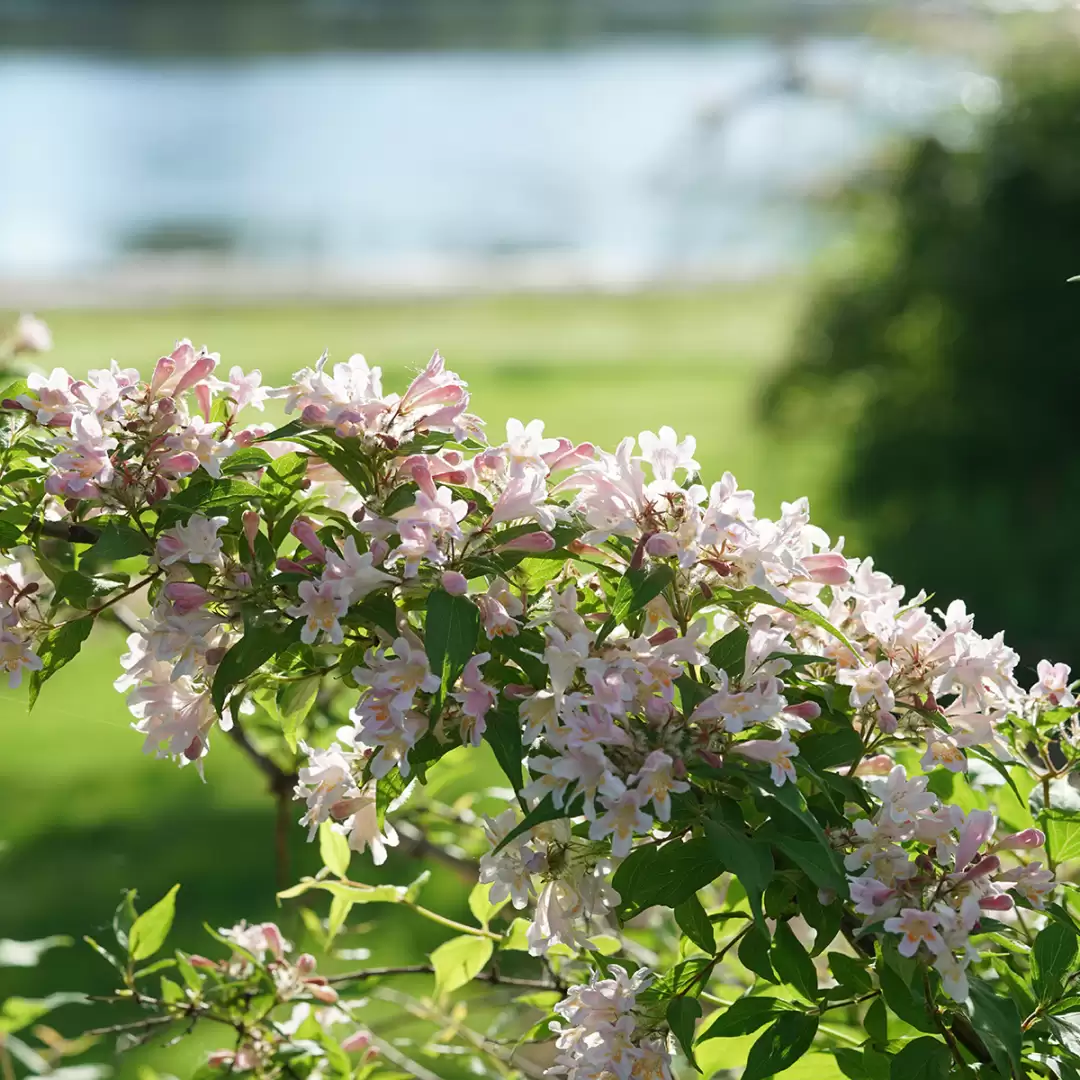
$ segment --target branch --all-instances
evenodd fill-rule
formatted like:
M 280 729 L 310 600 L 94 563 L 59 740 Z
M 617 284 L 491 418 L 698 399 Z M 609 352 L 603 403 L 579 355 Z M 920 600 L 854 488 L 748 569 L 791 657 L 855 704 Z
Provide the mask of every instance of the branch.
M 94 528 L 84 525 L 59 521 L 40 520 L 32 522 L 28 529 L 46 537 L 63 540 L 72 543 L 93 544 L 99 539 L 100 533 Z
M 435 968 L 430 964 L 395 966 L 370 968 L 352 972 L 329 976 L 327 980 L 330 984 L 362 981 L 375 978 L 402 975 L 435 974 Z M 504 976 L 496 972 L 492 971 L 478 973 L 473 980 L 495 985 L 504 985 L 535 990 L 553 990 L 558 988 L 545 981 Z

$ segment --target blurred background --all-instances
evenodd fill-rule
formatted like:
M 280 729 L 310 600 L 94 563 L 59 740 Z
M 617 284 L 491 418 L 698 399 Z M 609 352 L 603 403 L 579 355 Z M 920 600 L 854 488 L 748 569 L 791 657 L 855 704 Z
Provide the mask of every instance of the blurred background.
M 34 310 L 51 324 L 57 347 L 40 361 L 80 372 L 113 359 L 144 368 L 184 336 L 277 383 L 321 354 L 363 351 L 395 388 L 438 347 L 467 379 L 496 439 L 507 416 L 545 419 L 549 432 L 606 443 L 666 423 L 697 436 L 707 478 L 730 468 L 770 517 L 783 500 L 809 494 L 816 521 L 910 587 L 967 600 L 984 634 L 1006 628 L 1026 681 L 1040 657 L 1074 660 L 1080 635 L 1070 602 L 1080 591 L 1077 533 L 1080 286 L 1065 283 L 1080 270 L 1080 12 L 1051 0 L 275 0 L 0 0 L 0 314 Z M 125 885 L 152 899 L 182 880 L 178 942 L 202 948 L 196 914 L 219 926 L 273 914 L 273 807 L 257 774 L 218 741 L 206 777 L 142 758 L 121 698 L 111 690 L 122 636 L 105 634 L 49 685 L 30 718 L 22 695 L 0 691 L 0 939 L 99 932 Z M 52 952 L 38 969 L 0 968 L 0 994 L 108 986 L 108 973 L 84 946 Z M 441 938 L 395 915 L 349 945 L 372 950 L 373 963 L 421 955 Z M 475 785 L 473 757 L 439 781 L 447 804 Z M 366 879 L 405 881 L 422 863 L 406 853 Z M 467 886 L 440 870 L 433 886 L 464 914 Z M 116 1075 L 151 1080 L 146 1051 L 134 1052 Z M 314 864 L 297 828 L 294 875 Z M 436 1075 L 471 1076 L 470 1062 L 445 1060 Z M 176 1075 L 189 1075 L 194 1049 L 173 1050 Z M 830 1076 L 831 1060 L 809 1057 L 807 1076 Z

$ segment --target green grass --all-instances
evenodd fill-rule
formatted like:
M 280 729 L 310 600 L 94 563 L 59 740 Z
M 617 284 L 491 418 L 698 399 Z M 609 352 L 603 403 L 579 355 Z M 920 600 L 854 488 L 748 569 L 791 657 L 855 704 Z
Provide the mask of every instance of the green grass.
M 505 297 L 352 306 L 44 312 L 58 343 L 48 361 L 78 372 L 115 360 L 147 369 L 181 335 L 219 351 L 226 366 L 261 367 L 267 382 L 282 382 L 293 370 L 313 363 L 325 347 L 339 360 L 358 350 L 383 368 L 386 389 L 400 389 L 436 346 L 471 385 L 474 409 L 488 420 L 491 437 L 499 439 L 506 417 L 545 419 L 548 432 L 613 446 L 622 436 L 666 424 L 698 436 L 699 456 L 707 480 L 728 469 L 759 492 L 761 513 L 776 513 L 781 499 L 821 491 L 836 449 L 827 437 L 763 430 L 755 416 L 760 379 L 782 359 L 797 320 L 801 289 L 796 281 L 743 287 L 627 296 Z M 221 737 L 215 740 L 203 785 L 195 771 L 143 757 L 121 698 L 111 688 L 121 636 L 104 630 L 46 687 L 35 711 L 27 716 L 23 694 L 0 692 L 0 843 L 0 936 L 26 940 L 58 932 L 99 934 L 122 888 L 134 885 L 148 902 L 182 881 L 177 941 L 202 949 L 198 918 L 220 925 L 273 914 L 273 811 L 260 779 Z M 37 971 L 0 971 L 0 1001 L 8 993 L 40 994 L 54 989 L 104 988 L 110 980 L 101 963 L 82 946 L 52 953 Z M 374 962 L 421 956 L 445 935 L 397 915 L 380 919 Z M 462 886 L 442 875 L 433 887 L 464 914 Z M 294 833 L 295 873 L 312 868 L 315 855 Z M 380 879 L 406 880 L 418 867 L 392 863 Z M 83 1018 L 70 1010 L 58 1020 L 66 1031 L 76 1031 Z M 182 1050 L 171 1066 L 182 1076 L 193 1051 Z M 133 1077 L 135 1056 L 118 1075 Z

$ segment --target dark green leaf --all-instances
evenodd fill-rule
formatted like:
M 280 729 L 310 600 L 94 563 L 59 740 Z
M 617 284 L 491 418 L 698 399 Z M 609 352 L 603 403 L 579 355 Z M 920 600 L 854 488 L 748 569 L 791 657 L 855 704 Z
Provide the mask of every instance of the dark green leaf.
M 687 938 L 710 955 L 715 952 L 715 936 L 712 923 L 696 895 L 692 895 L 674 907 L 674 914 L 677 924 Z
M 572 799 L 561 808 L 555 807 L 552 797 L 549 793 L 504 837 L 495 848 L 493 853 L 496 853 L 517 837 L 529 831 L 537 825 L 550 821 L 572 817 L 579 813 L 582 802 L 581 798 Z
M 1051 922 L 1038 933 L 1032 950 L 1031 961 L 1032 986 L 1039 1002 L 1045 1004 L 1060 995 L 1064 979 L 1075 970 L 1079 943 L 1076 932 L 1058 922 Z
M 862 747 L 861 737 L 852 726 L 848 725 L 835 731 L 823 732 L 810 732 L 799 739 L 800 759 L 820 772 L 832 767 L 853 762 L 860 754 Z
M 678 963 L 639 995 L 642 1001 L 661 1001 L 678 996 L 690 996 L 697 997 L 703 990 L 713 966 L 711 958 L 696 956 Z
M 851 1080 L 890 1080 L 890 1059 L 884 1054 L 869 1048 L 857 1050 L 846 1047 L 832 1050 L 837 1064 L 843 1074 Z
M 222 463 L 221 470 L 222 475 L 229 476 L 261 469 L 273 460 L 266 451 L 258 447 L 242 447 L 232 454 Z
M 613 602 L 610 616 L 597 635 L 597 647 L 601 644 L 616 626 L 624 623 L 628 616 L 644 607 L 670 584 L 674 577 L 674 572 L 671 567 L 665 565 L 646 570 L 628 570 L 621 580 Z
M 738 627 L 720 638 L 709 648 L 709 664 L 727 673 L 731 682 L 736 683 L 741 679 L 745 668 L 746 649 L 749 641 L 749 633 L 744 627 Z
M 211 697 L 216 709 L 221 713 L 226 699 L 231 691 L 275 656 L 299 641 L 305 620 L 301 617 L 294 620 L 284 628 L 275 625 L 253 626 L 225 653 L 214 676 L 211 692 Z
M 924 1032 L 937 1031 L 936 1026 L 928 1014 L 923 994 L 916 994 L 905 980 L 883 959 L 877 963 L 876 968 L 880 986 L 887 1006 L 902 1020 L 919 1030 Z
M 834 854 L 826 850 L 813 839 L 801 839 L 789 829 L 785 830 L 778 822 L 772 821 L 757 831 L 756 836 L 781 851 L 785 856 L 819 888 L 842 894 L 846 892 L 846 879 L 838 867 Z
M 58 671 L 74 658 L 79 652 L 83 643 L 89 635 L 93 626 L 93 618 L 85 616 L 68 621 L 49 631 L 36 647 L 36 651 L 42 662 L 42 669 L 31 673 L 29 687 L 29 707 L 33 708 L 39 695 L 41 687 Z
M 746 1065 L 741 1080 L 764 1080 L 790 1067 L 810 1049 L 818 1028 L 818 1016 L 796 1012 L 786 1012 L 779 1016 L 754 1043 L 749 1052 Z
M 758 930 L 756 926 L 751 928 L 741 941 L 737 951 L 738 958 L 745 968 L 770 982 L 776 982 L 777 978 L 772 966 L 770 955 L 770 940 L 766 933 Z
M 773 969 L 782 981 L 795 987 L 803 996 L 812 1001 L 817 997 L 817 978 L 814 964 L 807 951 L 792 930 L 788 921 L 777 924 L 773 937 L 770 956 Z
M 695 1025 L 702 1013 L 701 1004 L 695 997 L 678 997 L 671 1000 L 667 1006 L 666 1017 L 670 1029 L 693 1068 L 700 1073 L 695 1059 L 693 1049 Z
M 888 1012 L 883 998 L 879 995 L 869 1006 L 863 1020 L 864 1027 L 873 1042 L 879 1047 L 884 1048 L 888 1041 Z
M 698 1043 L 715 1038 L 730 1038 L 743 1036 L 756 1031 L 784 1011 L 790 1011 L 794 1008 L 789 1003 L 768 996 L 738 998 L 719 1015 L 700 1037 Z
M 768 845 L 751 839 L 740 828 L 714 817 L 705 821 L 705 832 L 717 860 L 723 863 L 739 880 L 746 891 L 753 915 L 760 928 L 764 929 L 764 914 L 761 901 L 762 896 L 772 878 L 774 868 L 772 854 Z
M 56 585 L 56 599 L 84 611 L 89 606 L 91 600 L 105 596 L 128 585 L 130 578 L 127 574 L 104 575 L 92 577 L 78 571 L 72 570 L 64 573 Z
M 519 792 L 523 785 L 522 763 L 524 756 L 524 750 L 522 742 L 522 727 L 515 707 L 502 703 L 499 707 L 488 713 L 483 737 L 490 745 L 500 766 L 509 780 L 514 791 Z
M 872 987 L 872 980 L 870 974 L 860 962 L 848 955 L 836 952 L 828 952 L 828 958 L 830 970 L 837 981 L 844 989 L 855 995 L 859 995 L 870 991 Z
M 134 529 L 121 524 L 111 523 L 102 530 L 98 539 L 81 557 L 80 568 L 92 574 L 101 567 L 139 555 L 148 553 L 150 545 L 145 537 Z
M 970 995 L 969 1009 L 972 1025 L 982 1038 L 1002 1076 L 1020 1075 L 1022 1047 L 1021 1018 L 1013 1001 L 1009 998 L 998 996 L 988 984 L 972 977 L 969 981 Z
M 454 596 L 442 589 L 436 589 L 428 598 L 425 631 L 425 648 L 432 672 L 442 679 L 441 698 L 445 697 L 474 653 L 479 631 L 479 612 L 476 606 L 464 596 Z M 441 702 L 432 708 L 432 720 L 436 720 Z
M 694 838 L 688 841 L 676 839 L 662 845 L 647 845 L 636 848 L 619 867 L 612 879 L 612 887 L 620 894 L 619 917 L 626 921 L 656 903 L 670 908 L 679 905 L 722 874 L 726 868 L 711 842 L 703 838 Z
M 902 1048 L 892 1060 L 890 1068 L 890 1080 L 948 1080 L 951 1066 L 951 1055 L 944 1043 L 934 1038 L 920 1037 L 910 1042 Z

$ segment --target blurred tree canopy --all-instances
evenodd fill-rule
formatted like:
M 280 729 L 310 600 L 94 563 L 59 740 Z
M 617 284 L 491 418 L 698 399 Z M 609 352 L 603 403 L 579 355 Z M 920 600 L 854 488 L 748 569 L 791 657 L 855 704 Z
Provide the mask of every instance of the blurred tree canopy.
M 959 596 L 977 613 L 983 634 L 1005 627 L 1026 669 L 1043 656 L 1080 660 L 1080 557 L 1080 419 L 1080 285 L 1066 280 L 1080 271 L 1080 49 L 1060 47 L 1014 60 L 1002 82 L 1002 101 L 967 148 L 952 149 L 929 137 L 912 142 L 882 189 L 869 196 L 872 223 L 855 271 L 820 287 L 809 306 L 792 358 L 766 391 L 766 409 L 774 419 L 809 406 L 839 418 L 851 400 L 859 402 L 836 485 L 837 506 L 858 545 L 899 581 L 935 592 L 942 605 Z

